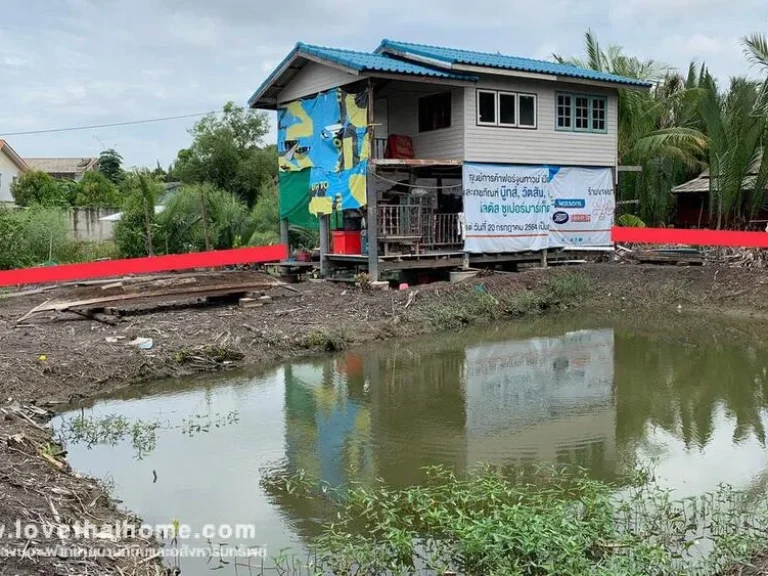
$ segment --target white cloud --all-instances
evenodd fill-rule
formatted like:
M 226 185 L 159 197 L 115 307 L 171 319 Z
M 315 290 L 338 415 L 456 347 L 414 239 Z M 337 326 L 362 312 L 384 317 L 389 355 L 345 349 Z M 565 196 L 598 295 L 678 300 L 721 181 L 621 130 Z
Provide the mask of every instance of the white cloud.
M 557 45 L 553 42 L 545 42 L 538 47 L 531 57 L 536 59 L 545 60 L 551 60 L 554 54 L 558 54 L 558 49 Z
M 215 46 L 220 39 L 218 27 L 217 23 L 211 18 L 206 16 L 200 16 L 182 12 L 178 12 L 172 16 L 169 31 L 171 35 L 186 43 L 197 46 L 210 48 Z
M 613 19 L 625 20 L 638 18 L 647 21 L 670 20 L 682 15 L 693 17 L 700 15 L 715 7 L 725 7 L 732 4 L 732 0 L 621 0 L 612 3 L 610 13 Z
M 142 119 L 219 109 L 227 99 L 242 104 L 298 41 L 371 51 L 383 37 L 549 59 L 552 53 L 581 55 L 584 30 L 591 27 L 603 45 L 622 44 L 628 53 L 685 68 L 691 58 L 705 59 L 715 73 L 724 78 L 749 71 L 736 41 L 759 25 L 757 15 L 765 13 L 764 0 L 543 0 L 373 0 L 361 3 L 357 0 L 303 0 L 265 5 L 263 0 L 3 0 L 4 12 L 0 41 L 0 85 L 4 86 L 0 130 L 9 132 Z M 26 155 L 91 155 L 101 149 L 94 137 L 117 144 L 128 165 L 167 163 L 190 141 L 186 130 L 195 120 L 122 128 L 11 138 L 13 146 Z
M 694 33 L 693 35 L 686 37 L 679 35 L 675 35 L 667 37 L 662 44 L 663 51 L 667 53 L 679 54 L 696 59 L 721 52 L 728 47 L 729 44 L 733 45 L 733 42 L 728 42 L 718 38 L 699 33 Z

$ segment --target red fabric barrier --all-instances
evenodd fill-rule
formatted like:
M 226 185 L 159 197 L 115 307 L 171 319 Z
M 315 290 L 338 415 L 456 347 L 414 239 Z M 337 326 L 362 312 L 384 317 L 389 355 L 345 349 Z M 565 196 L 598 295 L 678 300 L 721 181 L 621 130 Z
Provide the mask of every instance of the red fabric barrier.
M 611 234 L 612 242 L 660 244 L 674 244 L 720 246 L 743 247 L 758 247 L 763 248 L 768 247 L 768 232 L 732 231 L 697 229 L 640 228 L 620 227 L 613 227 Z
M 196 253 L 105 261 L 79 264 L 0 271 L 0 286 L 27 284 L 37 284 L 110 277 L 137 274 L 144 274 L 198 268 L 218 267 L 232 265 L 280 261 L 287 258 L 287 248 L 284 244 L 272 246 L 254 247 Z

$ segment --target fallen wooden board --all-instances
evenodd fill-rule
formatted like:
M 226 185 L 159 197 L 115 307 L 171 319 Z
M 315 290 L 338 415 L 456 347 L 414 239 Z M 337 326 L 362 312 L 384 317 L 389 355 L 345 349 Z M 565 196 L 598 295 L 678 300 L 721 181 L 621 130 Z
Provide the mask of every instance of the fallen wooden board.
M 695 254 L 678 253 L 672 252 L 642 251 L 637 251 L 632 254 L 633 258 L 642 263 L 661 264 L 676 264 L 699 265 L 703 265 L 704 261 L 703 255 L 699 253 Z
M 31 310 L 16 322 L 18 323 L 27 319 L 34 314 L 51 311 L 64 311 L 76 308 L 85 308 L 101 304 L 129 301 L 142 301 L 164 299 L 174 296 L 205 296 L 222 295 L 228 293 L 246 292 L 256 288 L 272 288 L 283 287 L 275 283 L 250 283 L 245 283 L 225 285 L 179 287 L 169 290 L 128 293 L 99 297 L 76 301 L 58 302 L 48 301 Z

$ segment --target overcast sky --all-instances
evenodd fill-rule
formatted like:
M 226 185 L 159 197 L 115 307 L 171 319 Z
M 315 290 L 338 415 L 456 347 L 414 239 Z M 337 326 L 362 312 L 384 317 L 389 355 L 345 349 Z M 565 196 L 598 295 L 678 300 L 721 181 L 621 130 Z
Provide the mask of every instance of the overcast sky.
M 217 110 L 229 99 L 243 105 L 252 92 L 298 41 L 363 50 L 373 50 L 382 37 L 548 59 L 553 52 L 566 55 L 581 54 L 584 30 L 591 27 L 603 45 L 620 44 L 631 54 L 685 68 L 691 59 L 704 60 L 720 79 L 751 72 L 739 45 L 739 38 L 750 32 L 768 32 L 768 0 L 291 0 L 0 0 L 0 135 L 14 132 L 137 120 Z M 155 124 L 44 135 L 6 137 L 21 156 L 96 156 L 103 146 L 117 148 L 128 165 L 167 165 L 190 140 L 187 132 L 194 118 Z

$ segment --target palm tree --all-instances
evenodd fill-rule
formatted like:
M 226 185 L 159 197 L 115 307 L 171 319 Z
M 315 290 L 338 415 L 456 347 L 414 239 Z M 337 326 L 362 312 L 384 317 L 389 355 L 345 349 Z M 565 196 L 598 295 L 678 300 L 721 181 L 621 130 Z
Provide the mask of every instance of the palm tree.
M 744 52 L 749 61 L 758 66 L 763 67 L 767 73 L 768 71 L 768 37 L 765 35 L 757 34 L 753 34 L 742 38 L 742 44 L 744 48 Z
M 761 207 L 768 170 L 768 162 L 762 163 L 763 143 L 767 135 L 768 119 L 760 107 L 760 85 L 741 77 L 732 79 L 728 92 L 720 93 L 714 80 L 710 78 L 708 88 L 700 103 L 700 112 L 706 127 L 709 141 L 708 150 L 708 160 L 710 175 L 710 212 L 716 219 L 718 229 L 736 219 L 741 220 L 755 213 Z M 746 177 L 758 173 L 750 198 L 745 193 L 743 187 Z
M 695 109 L 700 75 L 692 63 L 686 78 L 677 75 L 667 66 L 653 60 L 643 60 L 625 55 L 622 47 L 613 45 L 604 50 L 590 30 L 585 33 L 585 58 L 564 58 L 554 54 L 557 61 L 595 70 L 651 82 L 654 86 L 650 91 L 619 89 L 618 124 L 619 128 L 618 143 L 619 164 L 643 166 L 643 173 L 635 175 L 628 175 L 620 181 L 619 192 L 621 199 L 636 199 L 640 201 L 641 215 L 645 220 L 666 221 L 671 207 L 671 188 L 692 176 L 697 170 L 707 141 L 696 121 Z

